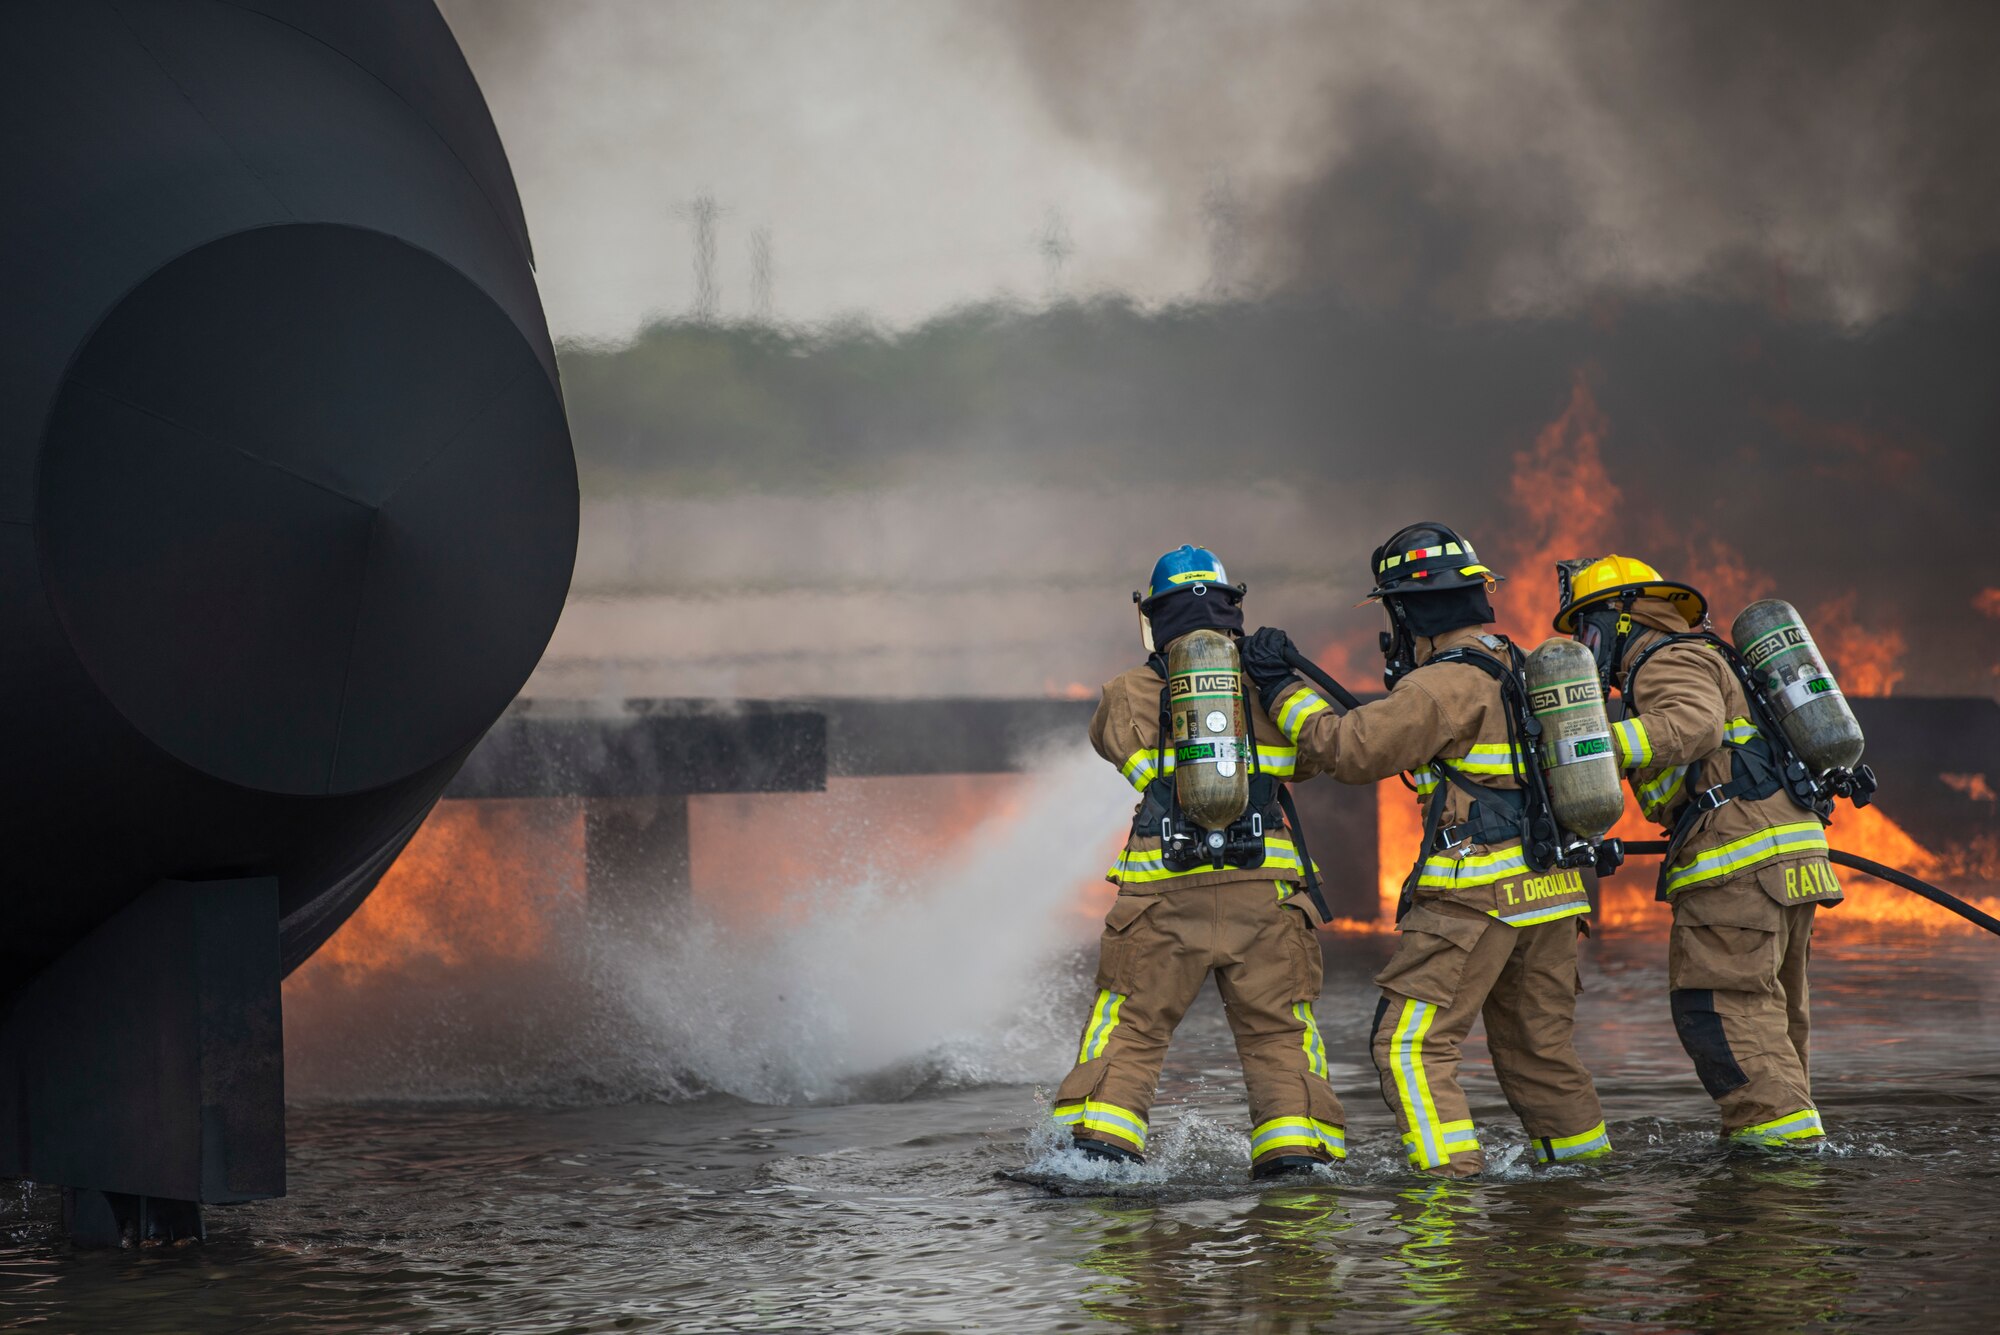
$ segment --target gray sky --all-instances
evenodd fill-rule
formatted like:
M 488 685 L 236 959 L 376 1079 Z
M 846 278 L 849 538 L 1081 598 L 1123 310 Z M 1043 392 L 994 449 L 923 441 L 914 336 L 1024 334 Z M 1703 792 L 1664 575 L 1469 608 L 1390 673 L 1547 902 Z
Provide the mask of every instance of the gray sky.
M 706 191 L 726 206 L 717 255 L 723 314 L 749 313 L 751 228 L 771 229 L 777 314 L 809 321 L 859 311 L 899 325 L 973 298 L 1042 299 L 1047 276 L 1034 239 L 1057 209 L 1074 249 L 1064 274 L 1070 293 L 1117 288 L 1153 301 L 1197 294 L 1215 276 L 1218 235 L 1239 293 L 1305 282 L 1377 306 L 1431 306 L 1456 316 L 1564 314 L 1599 300 L 1686 295 L 1755 299 L 1851 328 L 1901 308 L 1991 248 L 1990 136 L 2000 129 L 2000 7 L 1932 1 L 1687 6 L 1667 0 L 1361 4 L 1291 0 L 444 0 L 509 150 L 537 247 L 544 298 L 559 336 L 618 337 L 652 314 L 686 311 L 694 290 L 688 231 L 674 207 Z M 1236 223 L 1218 234 L 1203 201 L 1227 178 Z
M 688 230 L 674 206 L 707 191 L 727 209 L 717 245 L 722 311 L 748 313 L 751 228 L 771 228 L 776 312 L 809 321 L 859 310 L 901 324 L 963 300 L 1007 293 L 1039 301 L 1046 283 L 1034 242 L 1052 207 L 1062 211 L 1077 254 L 1067 270 L 1073 283 L 1177 294 L 1202 282 L 1206 260 L 1192 230 L 1177 239 L 1160 215 L 1198 202 L 1163 198 L 1141 163 L 1119 163 L 1062 131 L 1046 112 L 1006 35 L 950 4 L 887 0 L 797 3 L 582 0 L 525 7 L 459 0 L 444 7 L 485 90 L 514 167 L 534 237 L 545 303 L 558 336 L 618 337 L 652 313 L 685 311 L 694 295 Z

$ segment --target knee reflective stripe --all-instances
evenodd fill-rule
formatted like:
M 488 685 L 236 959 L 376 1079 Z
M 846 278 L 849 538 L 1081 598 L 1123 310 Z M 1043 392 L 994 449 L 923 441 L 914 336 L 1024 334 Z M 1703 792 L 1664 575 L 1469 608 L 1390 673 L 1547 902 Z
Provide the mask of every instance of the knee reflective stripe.
M 1336 1160 L 1347 1157 L 1344 1128 L 1307 1117 L 1292 1116 L 1272 1119 L 1257 1126 L 1251 1134 L 1251 1152 L 1253 1161 L 1267 1153 L 1304 1148 L 1323 1152 Z
M 1823 1136 L 1824 1130 L 1817 1110 L 1809 1108 L 1785 1117 L 1742 1128 L 1731 1134 L 1731 1140 L 1751 1140 L 1767 1142 L 1803 1140 Z
M 1080 1128 L 1114 1137 L 1143 1152 L 1146 1140 L 1147 1126 L 1145 1119 L 1133 1111 L 1094 1100 L 1056 1105 L 1052 1111 L 1055 1120 L 1074 1129 Z
M 1676 1030 L 1707 1093 L 1717 1099 L 1749 1082 L 1730 1049 L 1720 1014 L 1714 1010 L 1713 992 L 1708 990 L 1680 989 L 1670 992 L 1670 1007 Z
M 1296 743 L 1306 721 L 1316 714 L 1325 711 L 1330 707 L 1327 701 L 1308 688 L 1302 687 L 1295 689 L 1280 707 L 1276 721 L 1280 729 L 1291 742 Z
M 1653 748 L 1642 720 L 1635 717 L 1622 720 L 1614 724 L 1612 729 L 1623 754 L 1623 769 L 1642 769 L 1649 765 L 1653 756 Z
M 1125 995 L 1106 990 L 1100 990 L 1084 1035 L 1077 1060 L 1079 1065 L 1103 1054 L 1110 1038 L 1118 1023 Z
M 1589 1130 L 1574 1136 L 1535 1139 L 1533 1143 L 1538 1162 L 1547 1163 L 1590 1159 L 1610 1154 L 1611 1148 L 1606 1127 L 1601 1122 Z
M 1391 1043 L 1391 1063 L 1405 1120 L 1409 1128 L 1403 1136 L 1412 1160 L 1424 1168 L 1442 1164 L 1450 1157 L 1423 1066 L 1422 1041 L 1436 1014 L 1436 1005 L 1413 1000 L 1405 1000 Z M 1470 1131 L 1470 1122 L 1463 1125 Z
M 1482 1147 L 1476 1136 L 1473 1121 L 1463 1120 L 1437 1125 L 1440 1152 L 1434 1158 L 1427 1154 L 1414 1133 L 1404 1133 L 1402 1139 L 1411 1165 L 1421 1168 L 1437 1167 L 1445 1163 L 1453 1154 L 1479 1151 Z
M 1665 881 L 1668 894 L 1691 885 L 1721 878 L 1773 858 L 1810 853 L 1826 854 L 1827 850 L 1824 827 L 1816 820 L 1767 828 L 1755 835 L 1727 843 L 1701 853 L 1694 861 L 1672 870 Z
M 1303 1026 L 1301 1045 L 1307 1059 L 1309 1071 L 1322 1079 L 1328 1078 L 1329 1070 L 1326 1049 L 1316 1025 L 1316 1019 L 1310 1002 L 1294 1003 L 1293 1013 Z

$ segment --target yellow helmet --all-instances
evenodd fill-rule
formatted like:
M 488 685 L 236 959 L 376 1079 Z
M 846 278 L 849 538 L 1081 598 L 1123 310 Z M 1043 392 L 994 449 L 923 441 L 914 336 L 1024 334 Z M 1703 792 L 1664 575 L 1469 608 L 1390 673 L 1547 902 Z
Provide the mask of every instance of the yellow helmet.
M 1562 602 L 1554 621 L 1555 630 L 1566 635 L 1574 632 L 1578 614 L 1590 607 L 1621 597 L 1652 597 L 1669 600 L 1692 628 L 1701 624 L 1707 613 L 1705 597 L 1688 585 L 1664 580 L 1654 568 L 1639 559 L 1611 554 L 1603 558 L 1557 562 Z

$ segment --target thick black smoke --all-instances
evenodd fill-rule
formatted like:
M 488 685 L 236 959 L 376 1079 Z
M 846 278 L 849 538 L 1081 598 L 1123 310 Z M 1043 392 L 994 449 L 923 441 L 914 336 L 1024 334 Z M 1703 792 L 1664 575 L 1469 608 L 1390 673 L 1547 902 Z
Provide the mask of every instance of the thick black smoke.
M 1242 238 L 1266 285 L 1320 288 L 1373 307 L 1424 307 L 1466 317 L 1550 312 L 1620 295 L 1769 301 L 1797 313 L 1854 325 L 1928 299 L 1993 250 L 2000 181 L 1990 157 L 2000 126 L 2000 7 L 1979 3 L 1590 3 L 1451 6 L 1096 4 L 1028 0 L 1000 11 L 1002 26 L 1070 132 L 1141 161 L 1191 199 L 1200 173 L 1243 165 Z

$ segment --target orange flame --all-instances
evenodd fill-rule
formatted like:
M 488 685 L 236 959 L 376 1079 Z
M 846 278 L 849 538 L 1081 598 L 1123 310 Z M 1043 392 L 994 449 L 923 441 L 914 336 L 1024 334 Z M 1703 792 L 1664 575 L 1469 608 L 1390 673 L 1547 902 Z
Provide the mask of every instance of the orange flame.
M 1990 802 L 2000 802 L 2000 794 L 1996 794 L 1984 773 L 1947 773 L 1938 775 L 1941 781 L 1970 800 Z
M 1983 589 L 1973 597 L 1972 604 L 1975 610 L 1988 617 L 2000 619 L 2000 588 L 1989 587 Z
M 584 902 L 584 820 L 579 803 L 547 800 L 440 801 L 388 873 L 350 919 L 293 976 L 293 985 L 351 981 L 355 976 L 427 963 L 453 968 L 478 960 L 525 960 L 541 955 L 562 923 L 581 914 Z
M 1594 399 L 1587 374 L 1580 371 L 1573 376 L 1569 400 L 1561 414 L 1538 434 L 1531 448 L 1517 453 L 1510 489 L 1516 518 L 1512 541 L 1506 544 L 1508 581 L 1497 586 L 1492 598 L 1501 629 L 1527 648 L 1546 638 L 1553 609 L 1553 571 L 1557 560 L 1604 555 L 1612 546 L 1614 513 L 1621 497 L 1602 460 L 1600 447 L 1609 423 Z
M 1862 627 L 1855 618 L 1856 596 L 1851 592 L 1819 606 L 1810 623 L 1814 637 L 1829 660 L 1834 676 L 1846 693 L 1856 696 L 1890 696 L 1905 674 L 1899 663 L 1907 644 L 1900 630 L 1893 626 Z
M 1688 542 L 1682 579 L 1701 591 L 1709 601 L 1711 621 L 1726 631 L 1736 614 L 1751 603 L 1772 595 L 1775 590 L 1773 580 L 1751 568 L 1734 546 L 1720 538 L 1705 536 Z
M 1423 832 L 1423 811 L 1421 802 L 1395 778 L 1377 783 L 1377 835 L 1379 922 L 1393 923 L 1403 883 L 1414 860 Z

